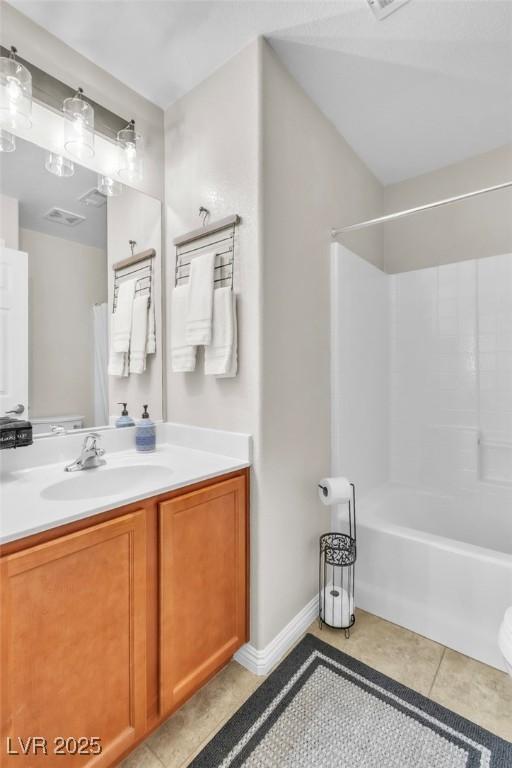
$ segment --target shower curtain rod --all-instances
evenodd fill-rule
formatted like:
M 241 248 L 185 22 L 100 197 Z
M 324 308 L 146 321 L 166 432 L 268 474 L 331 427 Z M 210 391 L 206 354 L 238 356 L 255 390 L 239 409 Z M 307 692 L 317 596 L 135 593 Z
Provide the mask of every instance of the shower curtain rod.
M 409 209 L 343 227 L 331 230 L 331 236 L 334 240 L 340 234 L 361 229 L 396 220 L 410 215 L 456 202 L 487 193 L 512 187 L 512 181 L 508 181 L 494 186 L 477 190 L 467 193 L 426 204 Z

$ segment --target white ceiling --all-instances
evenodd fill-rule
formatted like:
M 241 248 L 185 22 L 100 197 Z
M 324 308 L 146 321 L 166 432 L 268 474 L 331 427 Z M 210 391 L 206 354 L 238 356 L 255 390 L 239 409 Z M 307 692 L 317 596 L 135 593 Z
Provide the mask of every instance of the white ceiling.
M 45 151 L 32 143 L 16 138 L 16 151 L 11 153 L 0 153 L 0 192 L 19 200 L 20 227 L 36 231 L 99 248 L 106 249 L 107 233 L 106 205 L 99 208 L 86 205 L 79 200 L 80 196 L 97 186 L 97 177 L 95 173 L 75 163 L 75 174 L 68 178 L 59 178 L 45 170 Z M 45 219 L 43 215 L 55 206 L 87 218 L 77 226 L 70 227 Z
M 412 0 L 381 23 L 375 20 L 365 0 L 340 0 L 336 2 L 280 0 L 173 1 L 169 0 L 103 0 L 94 3 L 87 0 L 10 0 L 14 6 L 143 95 L 165 108 L 220 66 L 257 35 L 264 34 L 289 70 L 372 170 L 386 184 L 423 173 L 510 142 L 512 135 L 512 0 Z

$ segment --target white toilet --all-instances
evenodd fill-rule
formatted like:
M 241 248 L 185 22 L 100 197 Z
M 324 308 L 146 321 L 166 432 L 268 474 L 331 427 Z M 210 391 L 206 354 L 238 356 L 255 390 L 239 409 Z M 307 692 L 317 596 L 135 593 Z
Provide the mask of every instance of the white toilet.
M 80 415 L 68 415 L 66 416 L 52 416 L 30 419 L 33 427 L 33 434 L 36 435 L 52 433 L 55 429 L 59 427 L 67 431 L 75 429 L 80 429 L 84 428 L 84 416 Z
M 499 647 L 504 658 L 506 668 L 510 676 L 512 677 L 512 606 L 506 610 L 499 632 L 498 639 Z

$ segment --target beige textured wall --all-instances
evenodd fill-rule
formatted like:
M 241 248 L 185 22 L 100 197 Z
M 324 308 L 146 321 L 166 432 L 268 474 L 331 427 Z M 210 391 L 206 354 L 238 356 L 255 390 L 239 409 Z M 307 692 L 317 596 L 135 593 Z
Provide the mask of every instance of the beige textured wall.
M 235 379 L 219 379 L 204 376 L 202 359 L 198 360 L 196 371 L 188 374 L 167 372 L 167 413 L 169 419 L 197 425 L 256 433 L 258 428 L 259 366 L 259 326 L 260 314 L 259 291 L 260 269 L 259 230 L 259 188 L 260 162 L 259 139 L 259 43 L 254 42 L 167 110 L 165 118 L 166 162 L 166 219 L 168 304 L 173 285 L 175 258 L 173 238 L 199 226 L 198 208 L 202 205 L 211 211 L 211 222 L 236 212 L 242 217 L 235 259 L 235 290 L 238 296 L 239 346 L 239 373 Z
M 172 238 L 198 225 L 197 211 L 201 204 L 212 210 L 212 220 L 237 211 L 242 217 L 235 286 L 239 297 L 240 343 L 240 372 L 236 380 L 205 379 L 201 361 L 195 374 L 168 374 L 167 405 L 169 418 L 197 425 L 250 431 L 256 440 L 251 495 L 251 577 L 252 643 L 262 649 L 313 596 L 316 584 L 317 535 L 327 525 L 327 515 L 318 508 L 315 481 L 329 469 L 329 250 L 331 225 L 342 221 L 381 213 L 381 187 L 343 140 L 282 67 L 266 43 L 260 40 L 251 44 L 166 112 L 166 204 L 169 286 L 172 282 L 174 259 Z M 381 263 L 380 239 L 373 232 L 366 239 L 364 254 L 375 263 Z
M 7 47 L 15 43 L 19 51 L 20 56 L 73 88 L 80 84 L 89 97 L 106 108 L 128 120 L 134 117 L 138 128 L 145 137 L 146 154 L 144 176 L 140 189 L 163 200 L 164 177 L 163 110 L 150 102 L 28 18 L 5 2 L 0 2 L 0 42 Z
M 107 300 L 106 253 L 102 250 L 61 238 L 22 228 L 20 232 L 20 249 L 28 253 L 29 280 L 29 414 L 33 418 L 56 415 L 84 415 L 86 427 L 93 425 L 93 326 L 92 305 Z
M 169 420 L 201 426 L 247 432 L 254 437 L 254 469 L 251 480 L 251 619 L 253 639 L 258 636 L 262 610 L 257 576 L 260 569 L 259 522 L 260 517 L 259 492 L 260 344 L 261 303 L 260 298 L 261 263 L 260 246 L 260 188 L 261 162 L 260 134 L 261 42 L 255 41 L 171 107 L 165 115 L 166 176 L 167 304 L 169 308 L 174 275 L 175 253 L 172 239 L 200 225 L 198 210 L 202 204 L 210 210 L 212 221 L 234 213 L 241 216 L 235 260 L 234 288 L 237 294 L 239 345 L 239 370 L 236 379 L 218 379 L 204 376 L 202 354 L 194 373 L 176 374 L 167 368 L 167 416 Z M 167 311 L 167 323 L 169 327 L 171 313 Z
M 19 204 L 17 199 L 0 193 L 0 240 L 4 241 L 6 247 L 11 248 L 15 250 L 19 250 Z
M 130 255 L 129 239 L 136 240 L 136 253 L 153 247 L 157 253 L 154 262 L 154 291 L 157 349 L 156 354 L 148 356 L 146 372 L 134 375 L 124 378 L 109 376 L 109 400 L 111 421 L 118 417 L 122 411 L 117 402 L 127 402 L 130 415 L 137 420 L 142 414 L 142 404 L 147 403 L 149 412 L 153 419 L 160 420 L 163 416 L 162 376 L 163 372 L 162 353 L 163 347 L 162 298 L 162 206 L 159 200 L 125 187 L 122 194 L 107 200 L 107 233 L 109 308 L 112 308 L 113 288 L 113 275 L 112 264 Z
M 481 195 L 469 200 L 411 216 L 375 229 L 383 230 L 384 264 L 386 271 L 393 273 L 446 263 L 512 252 L 512 189 Z M 386 187 L 384 191 L 385 213 L 393 212 L 512 180 L 512 144 L 446 167 L 436 171 Z M 356 232 L 354 250 L 359 253 Z
M 381 214 L 382 186 L 284 68 L 268 44 L 263 45 L 263 259 L 262 352 L 263 356 L 260 484 L 260 558 L 258 578 L 262 607 L 258 644 L 264 647 L 314 595 L 317 588 L 318 535 L 328 528 L 328 514 L 317 498 L 317 483 L 330 469 L 330 230 L 333 225 Z M 361 243 L 360 254 L 379 266 L 382 258 L 379 235 L 370 231 Z

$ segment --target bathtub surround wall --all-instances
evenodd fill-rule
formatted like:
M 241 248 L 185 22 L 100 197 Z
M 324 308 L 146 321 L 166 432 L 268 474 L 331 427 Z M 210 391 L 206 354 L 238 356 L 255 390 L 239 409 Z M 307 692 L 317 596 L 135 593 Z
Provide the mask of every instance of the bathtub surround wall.
M 375 269 L 340 246 L 333 246 L 334 319 L 335 328 L 333 405 L 334 423 L 334 474 L 346 471 L 348 461 L 356 479 L 359 471 L 365 484 L 358 537 L 360 554 L 357 605 L 497 667 L 503 668 L 496 642 L 499 624 L 510 599 L 510 510 L 512 506 L 512 253 L 391 275 L 381 274 L 389 307 L 388 320 L 375 296 Z M 389 416 L 389 440 L 365 441 L 366 417 L 377 425 L 376 437 L 385 433 L 377 414 Z M 374 346 L 382 345 L 373 323 L 389 338 L 390 362 L 388 371 Z M 354 359 L 354 349 L 374 350 L 368 369 Z M 389 452 L 389 473 L 378 477 L 374 468 L 383 467 Z M 389 376 L 389 400 L 382 396 Z M 398 536 L 387 525 L 403 526 Z M 359 439 L 369 454 L 358 453 Z M 478 621 L 474 619 L 475 606 L 481 605 Z
M 126 378 L 109 376 L 110 424 L 120 415 L 119 402 L 128 402 L 132 418 L 140 418 L 142 411 L 142 404 L 147 402 L 149 412 L 154 420 L 163 419 L 163 352 L 165 331 L 162 319 L 162 284 L 161 275 L 163 242 L 162 233 L 162 205 L 159 200 L 126 187 L 120 196 L 108 198 L 107 206 L 108 300 L 110 322 L 113 300 L 114 274 L 112 268 L 112 264 L 129 256 L 131 252 L 128 241 L 132 239 L 136 241 L 135 253 L 154 247 L 156 254 L 154 261 L 153 285 L 156 337 L 156 354 L 148 355 L 146 372 L 139 374 L 133 374 Z
M 350 470 L 366 492 L 386 481 L 443 492 L 476 490 L 480 481 L 512 483 L 512 280 L 512 254 L 506 254 L 390 275 L 378 271 L 340 245 L 333 245 L 333 288 L 334 359 L 333 406 L 335 420 L 333 450 L 335 471 L 351 462 Z M 377 438 L 369 448 L 366 427 L 375 423 Z M 384 410 L 389 416 L 388 441 L 382 416 Z M 385 336 L 389 339 L 389 370 Z M 385 469 L 388 451 L 391 465 Z M 357 349 L 364 353 L 356 360 Z M 389 398 L 385 383 L 389 380 Z
M 512 482 L 512 254 L 478 261 L 477 284 L 478 318 L 478 354 L 480 427 L 483 439 L 480 447 L 482 452 L 482 475 L 484 479 Z
M 392 340 L 390 421 L 391 429 L 391 465 L 390 478 L 393 482 L 439 490 L 463 486 L 466 479 L 474 482 L 478 420 L 479 386 L 477 351 L 477 277 L 478 261 L 469 261 L 390 276 L 391 321 L 390 334 Z
M 331 247 L 331 330 L 332 390 L 335 395 L 332 404 L 333 425 L 343 424 L 343 430 L 333 428 L 331 442 L 332 469 L 335 474 L 341 472 L 355 483 L 358 495 L 363 495 L 387 481 L 389 476 L 389 377 L 390 371 L 389 308 L 389 277 L 384 272 L 337 243 Z
M 392 360 L 391 391 L 391 481 L 446 491 L 473 491 L 478 480 L 512 482 L 512 311 L 512 255 L 508 254 L 390 276 Z
M 86 427 L 94 424 L 93 370 L 94 362 L 92 305 L 107 301 L 107 283 L 106 279 L 107 257 L 104 250 L 50 235 L 22 228 L 20 232 L 20 250 L 28 252 L 29 280 L 29 417 L 36 418 L 49 416 L 82 415 Z

